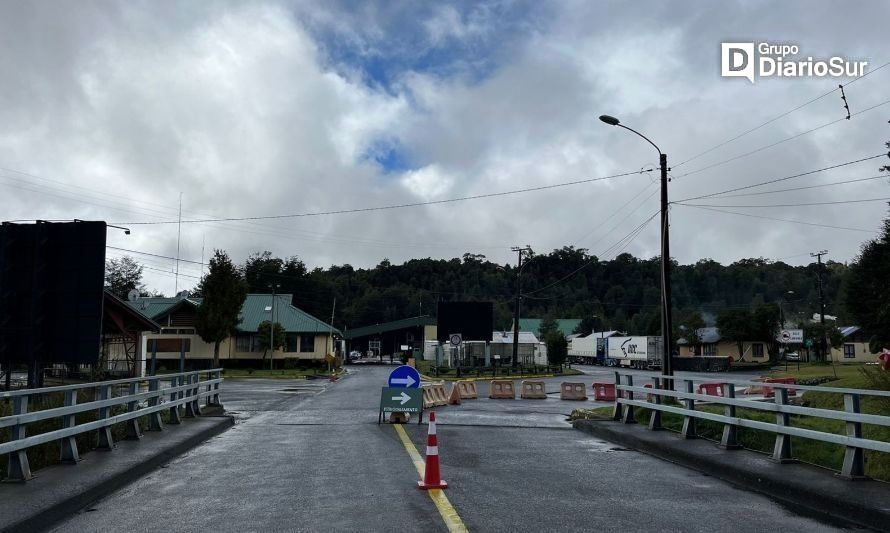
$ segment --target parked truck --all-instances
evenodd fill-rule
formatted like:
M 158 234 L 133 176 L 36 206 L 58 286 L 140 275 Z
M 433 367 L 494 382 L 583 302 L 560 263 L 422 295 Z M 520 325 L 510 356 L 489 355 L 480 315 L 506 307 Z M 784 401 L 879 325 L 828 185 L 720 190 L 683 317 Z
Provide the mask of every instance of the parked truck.
M 662 337 L 650 336 L 630 336 L 628 337 L 609 337 L 607 341 L 606 364 L 610 366 L 621 366 L 642 369 L 654 369 L 661 368 L 662 356 Z
M 573 338 L 570 343 L 568 353 L 569 359 L 572 363 L 593 365 L 594 364 L 604 364 L 605 354 L 605 345 L 607 338 L 592 335 L 585 337 Z

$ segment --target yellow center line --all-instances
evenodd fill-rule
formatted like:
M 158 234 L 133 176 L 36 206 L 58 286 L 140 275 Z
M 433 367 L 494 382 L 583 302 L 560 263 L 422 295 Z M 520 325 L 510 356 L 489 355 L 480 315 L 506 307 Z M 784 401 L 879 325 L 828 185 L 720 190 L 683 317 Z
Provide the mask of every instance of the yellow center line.
M 468 530 L 456 511 L 441 489 L 430 489 L 426 491 L 437 508 L 448 530 L 453 533 L 467 533 Z M 424 476 L 425 462 L 401 425 L 395 423 L 393 426 L 422 480 Z

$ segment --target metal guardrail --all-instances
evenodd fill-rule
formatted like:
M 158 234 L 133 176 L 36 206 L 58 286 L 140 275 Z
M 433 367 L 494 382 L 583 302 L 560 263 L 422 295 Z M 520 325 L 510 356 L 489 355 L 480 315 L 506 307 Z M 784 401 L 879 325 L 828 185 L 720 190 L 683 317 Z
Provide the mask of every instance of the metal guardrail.
M 26 451 L 31 447 L 55 441 L 60 441 L 60 462 L 75 463 L 80 460 L 75 437 L 86 432 L 98 431 L 98 449 L 111 450 L 114 446 L 111 427 L 120 422 L 126 422 L 126 439 L 136 440 L 142 436 L 138 418 L 149 416 L 148 431 L 160 431 L 163 427 L 161 412 L 168 409 L 170 414 L 169 424 L 181 424 L 180 408 L 185 407 L 185 418 L 200 416 L 200 400 L 205 397 L 207 405 L 218 404 L 222 368 L 139 378 L 134 378 L 79 384 L 0 392 L 0 399 L 11 399 L 13 404 L 12 416 L 0 417 L 0 428 L 11 428 L 11 440 L 0 443 L 0 455 L 8 453 L 7 481 L 25 481 L 32 478 Z M 29 400 L 60 391 L 64 396 L 64 406 L 28 412 Z M 62 418 L 62 428 L 27 437 L 26 428 L 29 423 Z M 77 425 L 76 414 L 98 410 L 98 419 Z M 93 390 L 96 400 L 77 404 L 78 391 Z M 112 416 L 111 407 L 125 405 L 126 412 Z M 126 394 L 114 396 L 114 388 L 126 387 Z M 147 384 L 147 390 L 140 391 L 143 384 Z
M 845 452 L 840 476 L 847 479 L 865 478 L 863 450 L 890 453 L 890 442 L 867 439 L 862 436 L 862 424 L 890 427 L 890 416 L 866 414 L 860 412 L 860 401 L 862 396 L 890 397 L 890 391 L 852 389 L 740 380 L 714 380 L 709 382 L 721 385 L 725 396 L 695 393 L 693 381 L 702 382 L 701 378 L 690 379 L 667 376 L 652 377 L 652 388 L 634 386 L 633 375 L 626 374 L 622 383 L 622 373 L 616 372 L 616 398 L 613 419 L 629 423 L 636 423 L 632 406 L 652 409 L 648 428 L 654 430 L 662 429 L 661 413 L 666 412 L 684 416 L 680 435 L 685 438 L 696 438 L 696 419 L 702 419 L 724 424 L 720 447 L 731 450 L 742 448 L 737 439 L 739 428 L 748 428 L 775 433 L 776 437 L 772 458 L 781 464 L 794 462 L 791 451 L 791 436 L 845 446 Z M 788 401 L 789 389 L 843 394 L 844 411 L 791 405 Z M 845 435 L 790 426 L 790 415 L 802 415 L 845 422 Z M 775 391 L 774 402 L 736 398 L 736 386 L 753 387 L 767 387 Z M 777 422 L 772 423 L 737 417 L 736 408 L 775 413 Z M 724 405 L 724 415 L 695 410 L 695 401 Z M 684 383 L 682 391 L 661 387 L 671 381 Z M 664 397 L 682 400 L 683 407 L 663 404 Z M 646 401 L 635 399 L 634 394 L 646 395 Z

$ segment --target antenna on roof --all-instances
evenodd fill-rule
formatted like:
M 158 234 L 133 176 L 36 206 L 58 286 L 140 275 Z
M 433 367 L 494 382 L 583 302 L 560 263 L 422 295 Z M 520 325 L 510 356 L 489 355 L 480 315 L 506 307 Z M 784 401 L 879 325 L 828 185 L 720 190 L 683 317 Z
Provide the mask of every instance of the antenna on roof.
M 136 289 L 132 289 L 127 293 L 127 298 L 129 302 L 136 302 L 139 298 L 140 294 L 138 290 Z
M 184 290 L 177 293 L 177 297 L 180 299 L 186 299 L 190 297 L 189 291 L 185 290 Z

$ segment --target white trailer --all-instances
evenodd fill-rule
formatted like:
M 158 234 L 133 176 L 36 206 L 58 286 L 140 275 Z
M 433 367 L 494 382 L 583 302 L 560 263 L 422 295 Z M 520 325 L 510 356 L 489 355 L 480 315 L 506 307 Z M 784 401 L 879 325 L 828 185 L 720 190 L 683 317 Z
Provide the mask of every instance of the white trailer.
M 661 368 L 661 338 L 653 336 L 632 336 L 630 337 L 609 337 L 607 345 L 607 363 L 628 367 L 643 369 L 650 368 Z
M 568 355 L 571 361 L 576 363 L 593 365 L 596 361 L 598 344 L 603 343 L 605 339 L 597 337 L 589 336 L 587 337 L 580 337 L 572 339 L 569 346 Z

